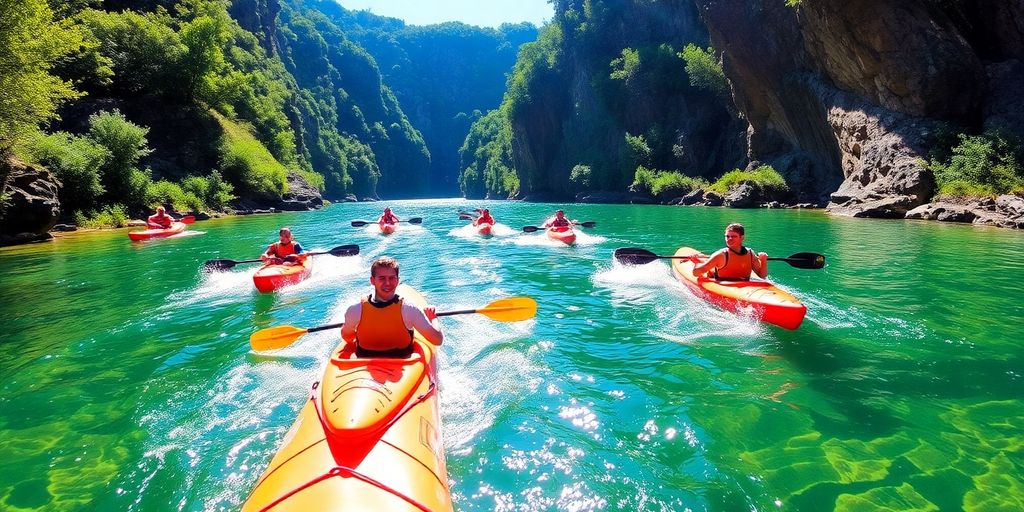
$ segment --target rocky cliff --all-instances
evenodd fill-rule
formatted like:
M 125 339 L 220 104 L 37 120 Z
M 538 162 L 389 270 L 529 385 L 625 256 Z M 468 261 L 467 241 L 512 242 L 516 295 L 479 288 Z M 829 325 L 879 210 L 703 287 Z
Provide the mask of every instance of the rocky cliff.
M 694 0 L 715 48 L 722 52 L 724 70 L 731 83 L 734 101 L 747 122 L 747 155 L 752 164 L 769 163 L 800 188 L 803 197 L 829 202 L 828 209 L 836 214 L 901 218 L 933 197 L 934 179 L 924 162 L 940 124 L 976 130 L 999 126 L 1024 135 L 1024 102 L 1020 93 L 1024 78 L 1024 0 L 935 1 L 931 0 L 859 0 L 855 2 L 804 0 L 791 7 L 782 0 Z

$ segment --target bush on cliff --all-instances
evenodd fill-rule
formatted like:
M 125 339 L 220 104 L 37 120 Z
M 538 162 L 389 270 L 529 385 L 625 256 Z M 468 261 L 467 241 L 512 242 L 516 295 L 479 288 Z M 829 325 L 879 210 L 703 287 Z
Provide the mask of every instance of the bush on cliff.
M 959 144 L 951 149 L 948 155 L 934 154 L 929 167 L 935 174 L 939 195 L 959 197 L 987 196 L 1024 191 L 1024 151 L 1020 140 L 1007 132 L 996 129 L 987 131 L 979 135 L 958 134 Z
M 726 194 L 733 188 L 744 182 L 749 182 L 757 186 L 766 191 L 781 192 L 789 190 L 789 187 L 785 180 L 773 167 L 767 165 L 763 165 L 752 171 L 742 171 L 738 169 L 733 170 L 726 173 L 711 185 L 706 188 L 706 190 L 722 194 Z

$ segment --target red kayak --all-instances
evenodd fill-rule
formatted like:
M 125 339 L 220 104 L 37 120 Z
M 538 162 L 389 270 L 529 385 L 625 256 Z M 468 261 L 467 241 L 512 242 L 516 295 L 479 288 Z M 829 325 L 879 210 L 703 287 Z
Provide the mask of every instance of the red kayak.
M 270 293 L 284 286 L 298 283 L 306 279 L 311 275 L 312 267 L 312 258 L 304 258 L 299 264 L 289 265 L 279 265 L 269 264 L 262 267 L 253 275 L 253 279 L 255 286 L 260 293 Z
M 149 229 L 142 231 L 129 232 L 128 235 L 132 241 L 141 241 L 148 240 L 153 238 L 166 237 L 184 232 L 187 227 L 185 223 L 179 222 L 173 222 L 169 228 L 163 229 Z
M 488 223 L 482 223 L 475 226 L 479 235 L 488 236 L 492 234 L 493 225 Z
M 685 259 L 673 259 L 672 264 L 673 274 L 696 295 L 726 310 L 734 312 L 751 311 L 760 320 L 790 330 L 797 329 L 806 315 L 806 307 L 797 298 L 767 281 L 754 280 L 740 281 L 721 281 L 704 277 L 694 277 L 692 273 L 695 264 Z M 674 256 L 689 256 L 700 252 L 688 247 L 681 247 Z
M 574 244 L 576 240 L 576 235 L 571 226 L 564 226 L 562 227 L 551 227 L 546 230 L 547 237 L 550 239 L 562 242 L 568 245 Z
M 386 234 L 390 234 L 394 233 L 398 225 L 394 223 L 387 223 L 381 222 L 378 223 L 381 233 Z

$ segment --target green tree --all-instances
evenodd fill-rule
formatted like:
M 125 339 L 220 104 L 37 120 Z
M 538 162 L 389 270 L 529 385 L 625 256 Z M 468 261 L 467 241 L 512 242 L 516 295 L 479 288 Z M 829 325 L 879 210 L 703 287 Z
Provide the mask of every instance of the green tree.
M 86 10 L 79 15 L 79 19 L 100 42 L 100 53 L 111 62 L 115 78 L 112 85 L 116 91 L 130 94 L 149 93 L 165 94 L 173 91 L 180 78 L 175 72 L 175 68 L 187 49 L 181 42 L 177 34 L 155 14 L 140 14 L 133 12 L 110 13 L 94 10 Z
M 41 135 L 30 144 L 30 150 L 34 159 L 46 166 L 58 177 L 62 185 L 59 191 L 60 204 L 63 215 L 94 209 L 105 190 L 101 182 L 99 171 L 111 154 L 105 147 L 86 137 L 78 137 L 62 131 L 49 135 Z
M 224 58 L 222 47 L 229 35 L 226 29 L 226 22 L 219 17 L 207 16 L 201 16 L 183 25 L 179 32 L 180 39 L 187 49 L 179 62 L 187 100 L 191 102 L 198 97 L 205 100 L 203 93 L 212 94 L 212 91 L 218 89 L 211 82 L 214 76 L 214 72 L 224 65 Z
M 129 121 L 117 110 L 111 112 L 100 112 L 89 117 L 90 126 L 89 137 L 109 151 L 110 156 L 101 168 L 100 174 L 102 183 L 106 191 L 106 204 L 120 203 L 125 205 L 130 211 L 139 212 L 146 206 L 146 192 L 150 182 L 149 173 L 138 168 L 139 159 L 151 152 L 147 145 L 148 128 L 141 127 Z
M 68 20 L 54 21 L 53 13 L 46 0 L 0 0 L 0 153 L 8 152 L 16 142 L 35 129 L 38 124 L 56 117 L 56 106 L 62 101 L 79 96 L 70 83 L 51 74 L 51 69 L 56 60 L 75 51 L 84 44 L 81 30 Z
M 715 57 L 713 48 L 709 47 L 705 50 L 692 43 L 686 45 L 680 55 L 686 63 L 685 69 L 692 86 L 709 91 L 722 98 L 729 98 L 729 85 L 721 65 Z

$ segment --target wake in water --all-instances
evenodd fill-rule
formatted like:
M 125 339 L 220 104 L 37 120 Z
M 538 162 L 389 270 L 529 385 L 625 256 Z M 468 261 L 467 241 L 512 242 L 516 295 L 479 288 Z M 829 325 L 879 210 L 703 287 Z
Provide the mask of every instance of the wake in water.
M 513 239 L 512 243 L 519 246 L 570 247 L 562 242 L 548 238 L 546 234 L 542 229 L 534 233 L 530 234 L 524 233 L 520 236 Z M 577 237 L 574 245 L 588 246 L 597 245 L 606 241 L 606 237 L 588 234 L 580 229 L 576 229 L 575 232 Z
M 501 223 L 493 225 L 490 237 L 479 234 L 476 227 L 470 224 L 451 229 L 448 233 L 451 236 L 465 239 L 486 240 L 489 238 L 510 237 L 521 232 Z

